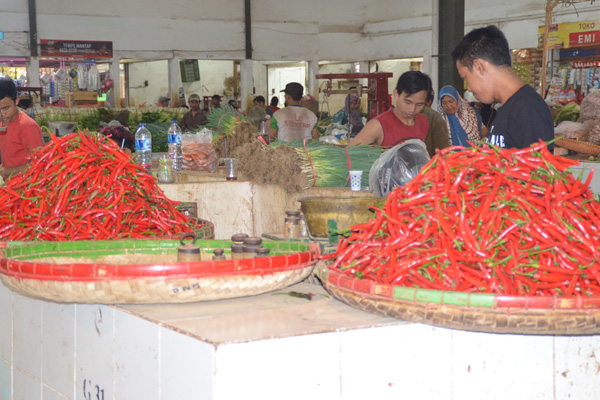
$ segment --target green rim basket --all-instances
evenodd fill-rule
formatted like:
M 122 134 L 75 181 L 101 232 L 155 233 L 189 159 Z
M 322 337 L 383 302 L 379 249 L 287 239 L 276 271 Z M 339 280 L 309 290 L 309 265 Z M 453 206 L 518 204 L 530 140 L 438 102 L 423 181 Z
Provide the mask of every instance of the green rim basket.
M 17 292 L 28 296 L 57 302 L 113 304 L 178 303 L 225 299 L 255 295 L 283 288 L 301 281 L 311 274 L 320 251 L 318 246 L 302 242 L 264 241 L 262 246 L 271 249 L 269 257 L 239 259 L 231 260 L 230 241 L 196 241 L 195 246 L 200 248 L 202 261 L 178 263 L 176 254 L 182 243 L 178 240 L 153 240 L 80 241 L 60 242 L 9 242 L 0 252 L 0 276 L 5 285 Z M 222 248 L 229 259 L 212 262 L 212 250 Z
M 314 272 L 328 292 L 335 298 L 353 307 L 382 316 L 396 318 L 410 322 L 422 323 L 441 327 L 471 331 L 497 333 L 539 335 L 591 335 L 600 333 L 600 296 L 583 297 L 579 296 L 568 297 L 506 296 L 492 294 L 470 293 L 412 288 L 365 281 L 331 270 L 326 262 L 320 261 L 317 265 Z
M 192 219 L 195 223 L 194 231 L 198 240 L 209 240 L 214 239 L 214 224 L 208 220 L 198 219 Z M 175 235 L 163 236 L 159 236 L 155 239 L 171 239 L 178 240 L 182 238 L 186 233 L 180 233 Z

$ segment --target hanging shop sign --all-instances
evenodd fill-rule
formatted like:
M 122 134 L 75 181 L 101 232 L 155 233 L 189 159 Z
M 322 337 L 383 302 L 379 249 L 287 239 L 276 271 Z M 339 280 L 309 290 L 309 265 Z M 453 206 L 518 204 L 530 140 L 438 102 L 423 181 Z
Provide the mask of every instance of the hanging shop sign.
M 43 57 L 74 57 L 97 58 L 112 58 L 112 42 L 96 41 L 53 40 L 45 40 L 40 40 L 42 58 Z
M 600 45 L 600 21 L 591 20 L 587 21 L 551 25 L 548 34 L 548 49 L 562 49 Z M 542 48 L 543 38 L 545 28 L 543 25 L 538 28 L 538 48 Z

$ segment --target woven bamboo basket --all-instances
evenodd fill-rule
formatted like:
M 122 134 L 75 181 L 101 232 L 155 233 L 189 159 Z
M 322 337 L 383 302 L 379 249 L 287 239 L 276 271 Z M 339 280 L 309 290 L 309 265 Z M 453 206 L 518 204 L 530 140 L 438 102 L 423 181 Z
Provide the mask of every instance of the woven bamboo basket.
M 596 156 L 600 155 L 600 146 L 590 143 L 568 138 L 559 137 L 555 141 L 556 146 L 562 147 L 569 150 L 588 155 Z
M 410 322 L 414 322 L 455 329 L 480 332 L 537 335 L 591 335 L 600 333 L 600 296 L 590 297 L 569 297 L 502 296 L 498 295 L 421 289 L 389 285 L 365 281 L 330 270 L 326 263 L 320 262 L 314 270 L 328 292 L 337 299 L 353 307 L 382 316 L 398 318 Z
M 264 241 L 263 246 L 272 249 L 269 257 L 216 261 L 212 261 L 212 250 L 219 248 L 225 249 L 226 256 L 230 255 L 231 241 L 197 241 L 196 246 L 200 247 L 202 261 L 182 263 L 177 263 L 177 252 L 181 244 L 176 240 L 116 240 L 110 241 L 33 242 L 10 244 L 0 251 L 0 276 L 5 285 L 17 292 L 29 296 L 57 302 L 114 304 L 178 303 L 225 299 L 255 295 L 283 288 L 303 280 L 311 273 L 319 250 L 318 246 L 297 242 Z
M 208 220 L 198 219 L 191 219 L 195 223 L 194 230 L 197 240 L 209 240 L 214 239 L 214 224 Z M 181 233 L 177 234 L 168 236 L 156 237 L 158 239 L 169 239 L 178 240 L 182 238 L 185 233 Z

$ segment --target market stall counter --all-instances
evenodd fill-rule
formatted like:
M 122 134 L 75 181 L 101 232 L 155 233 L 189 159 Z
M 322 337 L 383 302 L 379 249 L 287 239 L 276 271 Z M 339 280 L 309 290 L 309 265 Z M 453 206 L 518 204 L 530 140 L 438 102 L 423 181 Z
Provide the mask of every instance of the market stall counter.
M 510 398 L 545 399 L 595 399 L 600 387 L 596 337 L 509 335 L 470 332 L 408 323 L 356 310 L 330 297 L 321 286 L 310 280 L 279 291 L 246 298 L 172 305 L 133 305 L 121 306 L 60 304 L 33 299 L 15 294 L 0 283 L 0 304 L 9 305 L 0 309 L 0 398 L 5 399 L 181 399 L 310 399 L 421 398 L 501 399 Z
M 187 171 L 175 173 L 176 179 L 175 183 L 158 184 L 168 198 L 175 201 L 197 203 L 198 209 L 198 218 L 215 221 L 215 239 L 229 239 L 233 234 L 241 232 L 256 236 L 266 233 L 283 233 L 285 210 L 300 210 L 301 205 L 299 200 L 306 197 L 341 198 L 364 197 L 373 197 L 375 202 L 376 196 L 366 190 L 353 191 L 348 187 L 315 187 L 306 189 L 293 193 L 287 192 L 278 185 L 268 184 L 258 184 L 247 181 L 242 177 L 236 181 L 226 181 L 224 175 Z

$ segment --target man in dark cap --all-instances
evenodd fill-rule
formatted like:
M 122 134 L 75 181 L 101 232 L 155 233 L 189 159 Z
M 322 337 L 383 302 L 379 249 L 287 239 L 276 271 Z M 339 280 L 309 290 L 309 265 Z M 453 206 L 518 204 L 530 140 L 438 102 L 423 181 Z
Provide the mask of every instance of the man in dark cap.
M 319 136 L 317 128 L 318 117 L 311 111 L 301 105 L 303 93 L 303 87 L 300 83 L 292 82 L 287 84 L 284 90 L 286 107 L 276 111 L 271 119 L 270 131 L 272 140 L 276 138 L 281 141 L 290 142 L 304 138 L 317 140 Z
M 189 98 L 190 111 L 185 114 L 179 124 L 183 132 L 196 130 L 200 127 L 206 125 L 208 121 L 206 114 L 200 107 L 200 98 L 198 94 L 192 94 Z
M 220 108 L 221 106 L 221 98 L 218 94 L 214 94 L 212 97 L 210 105 L 211 107 L 211 109 Z
M 158 105 L 162 106 L 163 107 L 169 107 L 170 97 L 166 96 L 161 96 L 159 99 Z

